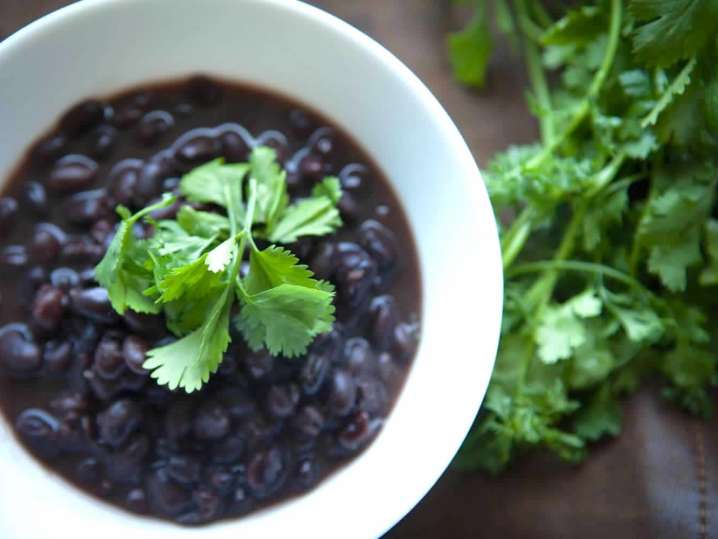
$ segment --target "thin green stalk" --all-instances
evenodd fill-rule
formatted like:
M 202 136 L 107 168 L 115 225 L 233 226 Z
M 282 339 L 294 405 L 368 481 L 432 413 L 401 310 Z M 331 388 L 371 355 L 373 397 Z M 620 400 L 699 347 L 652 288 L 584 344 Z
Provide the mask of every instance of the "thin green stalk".
M 503 266 L 505 270 L 510 266 L 521 251 L 531 231 L 534 211 L 529 207 L 526 207 L 512 223 L 508 231 L 503 237 L 501 243 Z
M 548 260 L 525 263 L 515 266 L 506 274 L 510 277 L 539 272 L 552 271 L 566 271 L 597 274 L 620 282 L 630 287 L 637 288 L 646 293 L 650 293 L 639 281 L 628 274 L 602 264 L 573 260 Z

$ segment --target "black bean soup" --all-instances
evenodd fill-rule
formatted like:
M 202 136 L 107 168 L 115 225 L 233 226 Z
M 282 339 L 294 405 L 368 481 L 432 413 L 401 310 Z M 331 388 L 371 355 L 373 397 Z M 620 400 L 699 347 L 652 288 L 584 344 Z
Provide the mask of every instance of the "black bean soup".
M 68 110 L 52 133 L 35 145 L 8 184 L 0 201 L 0 264 L 4 276 L 0 282 L 0 409 L 22 443 L 43 463 L 83 490 L 128 510 L 191 525 L 239 516 L 274 501 L 306 491 L 366 447 L 380 429 L 402 385 L 416 348 L 420 305 L 419 271 L 412 236 L 395 194 L 371 159 L 344 133 L 321 116 L 289 100 L 259 90 L 197 76 L 187 81 L 151 86 L 104 101 L 88 100 Z M 105 291 L 93 280 L 93 268 L 103 255 L 119 222 L 113 208 L 120 203 L 136 210 L 177 187 L 181 173 L 221 155 L 229 162 L 245 161 L 254 145 L 273 146 L 287 172 L 291 197 L 307 195 L 314 183 L 327 175 L 339 176 L 345 192 L 339 204 L 345 225 L 333 236 L 299 241 L 290 248 L 320 276 L 337 285 L 337 321 L 332 332 L 319 337 L 301 359 L 287 359 L 248 351 L 237 333 L 219 371 L 201 391 L 190 395 L 158 386 L 142 367 L 146 350 L 171 338 L 161 317 L 128 313 L 122 318 L 113 312 Z M 151 233 L 149 224 L 135 228 L 138 237 Z

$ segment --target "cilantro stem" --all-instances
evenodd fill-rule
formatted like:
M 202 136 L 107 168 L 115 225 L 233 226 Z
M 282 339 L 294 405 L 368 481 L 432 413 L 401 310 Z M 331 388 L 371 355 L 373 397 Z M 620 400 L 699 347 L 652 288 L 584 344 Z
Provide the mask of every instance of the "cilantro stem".
M 539 119 L 542 142 L 546 145 L 552 144 L 555 136 L 555 131 L 553 111 L 550 95 L 538 48 L 532 40 L 524 39 L 524 45 L 527 68 L 532 87 L 542 114 L 539 115 Z M 517 2 L 518 20 L 520 26 L 523 32 L 528 35 L 528 27 L 532 24 L 525 1 L 521 0 Z
M 601 264 L 576 260 L 548 260 L 525 263 L 517 265 L 507 272 L 507 276 L 515 276 L 544 271 L 569 271 L 598 274 L 610 278 L 647 293 L 652 294 L 640 282 L 626 273 L 620 271 L 608 266 Z
M 539 24 L 544 27 L 550 27 L 553 23 L 552 19 L 541 0 L 532 0 L 530 5 L 531 9 Z
M 510 266 L 521 251 L 531 231 L 534 212 L 531 207 L 527 206 L 512 223 L 510 228 L 507 233 L 503 236 L 501 243 L 503 266 L 505 270 Z

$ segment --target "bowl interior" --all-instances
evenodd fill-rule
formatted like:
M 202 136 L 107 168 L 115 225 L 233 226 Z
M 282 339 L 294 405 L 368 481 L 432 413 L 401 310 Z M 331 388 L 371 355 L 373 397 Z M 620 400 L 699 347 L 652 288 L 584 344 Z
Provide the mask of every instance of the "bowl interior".
M 307 495 L 242 519 L 196 530 L 133 517 L 91 499 L 60 481 L 33 461 L 14 441 L 7 426 L 0 424 L 0 534 L 3 539 L 42 539 L 58 536 L 123 538 L 135 536 L 173 539 L 198 535 L 225 538 L 277 537 L 309 533 L 316 537 L 375 537 L 387 530 L 417 503 L 445 469 L 467 431 L 483 397 L 493 365 L 500 324 L 502 285 L 500 256 L 493 214 L 477 169 L 468 148 L 442 108 L 414 75 L 387 51 L 360 32 L 321 11 L 296 1 L 276 0 L 86 0 L 36 22 L 0 45 L 0 176 L 5 179 L 26 148 L 71 104 L 86 96 L 110 94 L 133 85 L 201 72 L 272 88 L 324 113 L 358 140 L 386 173 L 402 201 L 417 243 L 422 274 L 423 302 L 421 345 L 405 387 L 380 436 L 365 453 Z

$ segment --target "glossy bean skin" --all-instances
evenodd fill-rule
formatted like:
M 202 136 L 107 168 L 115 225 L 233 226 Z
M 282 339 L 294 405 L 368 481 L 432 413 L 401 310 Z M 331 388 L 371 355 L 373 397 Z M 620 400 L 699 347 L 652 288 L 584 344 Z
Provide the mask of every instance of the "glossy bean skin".
M 0 265 L 7 277 L 0 281 L 0 411 L 16 431 L 18 440 L 48 467 L 83 490 L 132 512 L 192 527 L 236 517 L 309 490 L 371 443 L 400 390 L 416 345 L 417 286 L 411 242 L 399 206 L 374 163 L 343 133 L 311 110 L 247 88 L 240 89 L 200 76 L 179 84 L 136 89 L 115 98 L 85 100 L 61 117 L 60 124 L 39 141 L 0 197 Z M 196 166 L 221 157 L 228 163 L 244 163 L 259 144 L 273 148 L 287 173 L 290 204 L 311 194 L 313 186 L 330 174 L 338 177 L 344 193 L 338 205 L 343 225 L 337 234 L 305 237 L 286 247 L 336 289 L 336 320 L 330 332 L 317 336 L 304 353 L 290 359 L 249 348 L 236 330 L 223 361 L 202 391 L 189 394 L 158 385 L 143 366 L 150 350 L 178 339 L 167 328 L 164 314 L 115 313 L 106 291 L 97 284 L 94 271 L 120 226 L 117 204 L 136 212 L 168 191 L 181 197 L 179 203 L 152 214 L 153 220 L 173 218 L 182 203 L 181 177 Z M 154 225 L 140 221 L 131 230 L 138 240 L 150 238 Z

